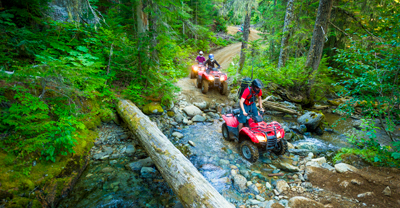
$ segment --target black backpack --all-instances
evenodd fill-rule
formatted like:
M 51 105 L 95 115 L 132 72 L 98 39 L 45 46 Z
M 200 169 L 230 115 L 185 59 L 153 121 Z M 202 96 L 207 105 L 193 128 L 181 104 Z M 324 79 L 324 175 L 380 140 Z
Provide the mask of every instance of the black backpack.
M 247 77 L 242 79 L 240 87 L 238 91 L 238 97 L 240 101 L 241 98 L 243 93 L 246 88 L 249 88 L 250 84 L 251 86 L 252 80 L 252 79 Z

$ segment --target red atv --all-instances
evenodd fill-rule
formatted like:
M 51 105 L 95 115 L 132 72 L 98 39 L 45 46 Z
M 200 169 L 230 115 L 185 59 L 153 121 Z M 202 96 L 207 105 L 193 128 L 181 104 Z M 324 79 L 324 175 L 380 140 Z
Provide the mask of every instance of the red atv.
M 202 89 L 202 93 L 206 94 L 208 91 L 210 87 L 217 87 L 222 95 L 224 95 L 227 93 L 228 83 L 226 82 L 227 78 L 227 75 L 218 70 L 218 68 L 213 68 L 203 71 L 198 71 L 198 77 L 197 75 L 196 85 L 197 87 Z
M 192 68 L 190 74 L 190 79 L 193 79 L 197 77 L 199 71 L 204 71 L 205 69 L 204 63 L 200 62 L 199 61 L 198 65 L 192 65 Z
M 285 134 L 284 130 L 278 122 L 274 121 L 268 124 L 264 122 L 262 116 L 251 117 L 247 117 L 247 120 L 240 132 L 238 132 L 238 128 L 239 122 L 237 117 L 238 117 L 240 113 L 240 109 L 229 110 L 228 114 L 222 115 L 225 122 L 222 125 L 222 134 L 224 138 L 229 141 L 236 139 L 240 144 L 240 151 L 244 158 L 253 163 L 257 161 L 259 157 L 259 151 L 271 151 L 278 155 L 284 155 L 288 149 L 287 141 L 284 138 Z

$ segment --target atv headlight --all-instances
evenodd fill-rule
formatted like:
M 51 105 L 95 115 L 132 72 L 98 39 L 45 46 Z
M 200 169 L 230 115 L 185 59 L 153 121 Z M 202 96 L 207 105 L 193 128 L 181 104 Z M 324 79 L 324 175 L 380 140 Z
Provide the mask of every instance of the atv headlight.
M 196 67 L 193 67 L 193 70 L 196 71 L 198 70 L 198 67 L 194 66 Z
M 267 141 L 265 136 L 261 135 L 256 135 L 256 139 L 257 138 L 259 142 L 266 142 Z
M 282 136 L 279 130 L 277 133 L 277 137 L 278 139 L 282 138 Z
M 212 81 L 214 80 L 214 77 L 213 76 L 209 76 L 209 80 Z
M 225 81 L 225 76 L 221 76 L 220 80 L 223 81 Z

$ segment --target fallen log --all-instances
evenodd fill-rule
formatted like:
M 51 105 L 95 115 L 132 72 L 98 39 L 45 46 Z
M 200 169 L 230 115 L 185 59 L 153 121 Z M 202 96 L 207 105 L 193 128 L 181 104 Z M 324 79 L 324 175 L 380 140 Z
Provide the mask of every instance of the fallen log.
M 146 151 L 153 161 L 167 183 L 178 197 L 184 207 L 213 207 L 217 208 L 224 207 L 230 208 L 234 206 L 228 202 L 198 171 L 193 165 L 167 138 L 149 118 L 140 111 L 131 101 L 125 100 L 120 100 L 118 104 L 117 109 L 119 114 L 127 124 L 130 129 L 137 137 Z
M 262 103 L 263 107 L 268 108 L 272 110 L 278 111 L 291 114 L 300 115 L 301 115 L 298 111 L 291 109 L 281 104 L 275 102 L 267 101 L 270 97 L 270 96 L 263 100 L 262 99 Z

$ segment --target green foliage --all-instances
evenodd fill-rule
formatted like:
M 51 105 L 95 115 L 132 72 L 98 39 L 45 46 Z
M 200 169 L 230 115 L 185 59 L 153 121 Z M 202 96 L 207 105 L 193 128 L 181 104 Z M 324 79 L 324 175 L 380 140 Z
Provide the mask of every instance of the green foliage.
M 400 162 L 399 158 L 400 152 L 400 142 L 396 142 L 393 148 L 389 146 L 381 146 L 377 140 L 376 128 L 377 130 L 380 127 L 376 127 L 374 121 L 370 119 L 362 119 L 361 127 L 367 138 L 360 138 L 359 134 L 357 135 L 353 134 L 348 136 L 348 140 L 351 144 L 355 145 L 355 148 L 343 148 L 335 155 L 334 160 L 335 162 L 341 160 L 342 155 L 351 154 L 358 155 L 367 161 L 374 165 L 379 166 L 400 167 Z

